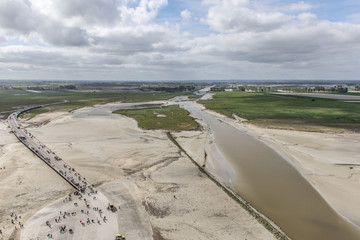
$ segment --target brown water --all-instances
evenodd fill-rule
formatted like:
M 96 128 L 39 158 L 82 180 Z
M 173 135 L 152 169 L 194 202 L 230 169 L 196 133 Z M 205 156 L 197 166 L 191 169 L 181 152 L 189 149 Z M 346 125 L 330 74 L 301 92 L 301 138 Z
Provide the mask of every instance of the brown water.
M 353 240 L 360 239 L 360 230 L 356 227 L 345 220 L 333 210 L 323 198 L 299 172 L 298 170 L 278 153 L 264 143 L 245 133 L 237 129 L 218 120 L 209 114 L 202 111 L 195 105 L 191 103 L 183 103 L 184 107 L 193 115 L 203 120 L 212 129 L 215 142 L 226 159 L 233 167 L 236 173 L 237 177 L 231 180 L 235 191 L 253 206 L 272 220 L 292 239 L 319 240 Z

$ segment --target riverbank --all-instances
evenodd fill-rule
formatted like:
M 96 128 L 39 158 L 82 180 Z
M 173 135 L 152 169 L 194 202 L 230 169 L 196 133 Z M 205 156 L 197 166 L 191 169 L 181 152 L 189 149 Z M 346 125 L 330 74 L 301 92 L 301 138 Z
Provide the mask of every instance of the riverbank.
M 146 131 L 137 127 L 137 122 L 129 118 L 111 113 L 120 104 L 108 104 L 106 105 L 79 109 L 73 112 L 62 112 L 41 114 L 28 121 L 23 120 L 22 124 L 26 125 L 29 131 L 78 171 L 91 183 L 96 185 L 108 198 L 121 199 L 119 203 L 121 214 L 130 223 L 137 223 L 138 231 L 130 232 L 131 227 L 117 218 L 118 226 L 112 221 L 107 223 L 111 226 L 109 234 L 116 230 L 132 239 L 144 239 L 144 235 L 150 239 L 182 239 L 186 237 L 201 239 L 236 239 L 276 239 L 271 234 L 216 185 L 197 169 L 177 148 L 167 137 L 164 131 Z M 3 231 L 7 238 L 12 234 L 14 226 L 9 222 L 11 211 L 21 215 L 24 222 L 24 229 L 13 235 L 17 239 L 25 239 L 29 236 L 36 236 L 40 238 L 47 238 L 43 234 L 55 234 L 46 231 L 45 219 L 49 218 L 53 219 L 58 212 L 53 209 L 65 209 L 71 205 L 62 201 L 72 190 L 67 184 L 17 141 L 2 121 L 0 166 L 6 166 L 6 171 L 0 170 L 0 191 L 9 197 L 1 198 L 0 203 L 1 209 L 7 209 L 1 215 L 1 225 L 6 227 Z M 66 235 L 66 237 L 74 236 L 84 229 L 88 232 L 87 239 L 98 239 L 97 224 L 90 224 L 83 228 L 76 227 L 74 235 Z M 68 219 L 79 225 L 81 220 L 74 216 Z M 123 186 L 117 190 L 111 184 Z M 126 209 L 140 209 L 134 213 Z M 23 163 L 14 165 L 14 161 Z
M 359 149 L 360 143 L 360 133 L 348 134 L 315 133 L 270 129 L 262 129 L 249 124 L 245 126 L 257 135 L 257 137 L 287 155 L 293 164 L 299 168 L 303 174 L 330 204 L 333 208 L 343 216 L 360 227 L 360 207 L 358 203 L 360 202 L 360 194 L 358 190 L 360 187 L 360 153 Z
M 233 191 L 231 186 L 226 186 L 223 181 L 219 181 L 219 177 L 217 177 L 207 170 L 206 165 L 207 158 L 205 153 L 205 157 L 204 161 L 202 165 L 193 159 L 180 145 L 174 137 L 169 131 L 167 135 L 169 138 L 179 149 L 182 152 L 193 162 L 195 166 L 197 166 L 202 173 L 203 173 L 211 180 L 229 196 L 235 201 L 261 224 L 278 239 L 285 240 L 289 239 L 284 232 L 282 232 L 280 228 L 274 223 L 269 219 L 261 213 L 257 211 L 254 207 L 247 202 L 240 196 Z
M 261 128 L 254 125 L 250 124 L 242 119 L 233 120 L 213 111 L 205 110 L 225 122 L 247 133 L 264 142 L 277 151 L 287 156 L 287 158 L 310 182 L 320 193 L 333 208 L 341 215 L 355 224 L 360 228 L 360 217 L 358 213 L 360 209 L 358 204 L 360 197 L 358 190 L 360 186 L 360 153 L 359 149 L 360 137 L 359 133 L 320 133 L 286 130 L 281 130 Z M 195 151 L 191 146 L 183 147 L 191 151 Z

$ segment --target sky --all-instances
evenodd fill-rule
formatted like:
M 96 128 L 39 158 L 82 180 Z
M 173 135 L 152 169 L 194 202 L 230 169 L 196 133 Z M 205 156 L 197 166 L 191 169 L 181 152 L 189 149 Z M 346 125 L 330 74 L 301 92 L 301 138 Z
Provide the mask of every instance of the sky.
M 78 80 L 227 80 L 360 80 L 360 0 L 310 0 L 306 1 L 278 0 L 0 0 L 0 79 Z

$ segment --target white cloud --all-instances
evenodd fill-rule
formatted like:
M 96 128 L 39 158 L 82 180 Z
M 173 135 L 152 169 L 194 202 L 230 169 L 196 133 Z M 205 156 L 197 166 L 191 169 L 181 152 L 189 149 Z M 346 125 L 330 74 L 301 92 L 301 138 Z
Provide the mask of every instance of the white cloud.
M 307 12 L 306 13 L 302 13 L 296 16 L 296 18 L 300 21 L 298 22 L 304 24 L 309 25 L 315 23 L 316 25 L 317 21 L 317 16 L 314 14 Z
M 190 11 L 186 9 L 186 10 L 181 11 L 180 15 L 182 19 L 183 22 L 186 23 L 191 20 L 191 13 Z
M 249 8 L 248 1 L 225 0 L 223 1 L 219 1 L 215 4 L 210 7 L 205 22 L 213 29 L 220 32 L 225 32 L 232 33 L 230 32 L 253 31 L 267 31 L 272 29 L 281 27 L 284 24 L 292 20 L 293 16 L 286 15 L 280 12 L 269 12 L 255 11 Z
M 172 1 L 162 0 L 14 0 L 0 0 L 0 73 L 2 77 L 51 78 L 52 73 L 54 78 L 95 78 L 118 79 L 119 75 L 124 79 L 213 79 L 245 77 L 258 79 L 269 75 L 273 78 L 281 77 L 300 76 L 306 77 L 317 76 L 329 77 L 350 76 L 357 77 L 360 73 L 357 63 L 360 52 L 360 25 L 348 23 L 319 20 L 315 14 L 310 12 L 313 6 L 304 2 L 300 2 L 281 7 L 259 6 L 248 0 L 202 0 L 202 6 L 208 10 L 200 17 L 197 11 L 186 4 L 179 16 L 174 16 L 178 22 L 157 19 L 159 12 Z M 202 36 L 194 38 L 192 33 L 199 24 L 197 20 L 202 18 Z M 351 17 L 355 23 L 356 15 Z
M 139 4 L 136 8 L 130 8 L 125 5 L 122 5 L 120 11 L 121 11 L 121 15 L 122 23 L 127 24 L 146 24 L 153 20 L 157 15 L 160 8 L 161 8 L 167 5 L 167 0 L 141 0 Z
M 250 1 L 248 0 L 204 0 L 201 2 L 205 5 L 218 5 L 229 6 L 233 6 L 238 7 L 245 6 L 249 5 Z

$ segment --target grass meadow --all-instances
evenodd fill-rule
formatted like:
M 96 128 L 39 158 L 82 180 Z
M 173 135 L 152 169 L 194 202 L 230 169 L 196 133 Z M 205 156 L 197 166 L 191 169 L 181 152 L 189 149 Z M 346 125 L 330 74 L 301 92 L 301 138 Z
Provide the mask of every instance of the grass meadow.
M 87 106 L 92 106 L 97 104 L 101 104 L 118 101 L 129 102 L 143 102 L 168 99 L 183 93 L 154 92 L 130 91 L 116 91 L 118 92 L 110 91 L 67 91 L 63 90 L 53 91 L 43 91 L 39 93 L 31 92 L 25 90 L 3 89 L 0 92 L 0 114 L 4 119 L 12 112 L 19 108 L 31 105 L 39 105 L 53 103 L 61 103 L 59 104 L 53 105 L 42 108 L 29 111 L 26 116 L 28 117 L 32 117 L 37 114 L 50 111 L 61 110 L 65 110 L 69 111 L 75 109 Z
M 121 114 L 133 118 L 138 121 L 138 126 L 145 129 L 151 129 L 174 130 L 194 130 L 199 127 L 198 123 L 191 117 L 190 117 L 188 112 L 177 105 L 174 105 L 161 108 L 152 108 L 140 109 L 122 110 L 114 111 L 114 113 Z
M 352 131 L 360 132 L 360 103 L 338 101 L 340 100 L 314 98 L 284 95 L 278 95 L 251 93 L 231 92 L 220 92 L 215 95 L 213 100 L 201 101 L 207 108 L 213 110 L 229 117 L 235 114 L 257 125 L 265 127 L 290 129 L 312 131 L 341 131 L 345 129 Z

